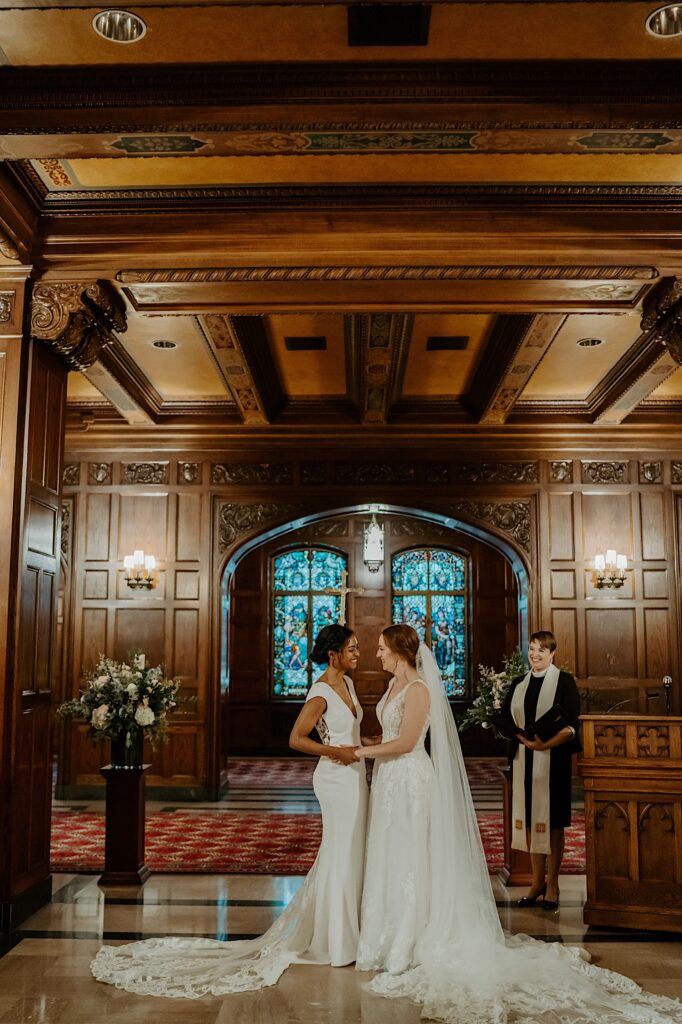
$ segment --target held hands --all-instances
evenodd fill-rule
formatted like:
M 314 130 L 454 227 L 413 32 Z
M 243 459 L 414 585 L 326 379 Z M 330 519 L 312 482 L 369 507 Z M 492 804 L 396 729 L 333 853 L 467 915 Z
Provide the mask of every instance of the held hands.
M 328 757 L 336 763 L 346 766 L 357 763 L 357 759 L 355 755 L 355 749 L 351 746 L 336 746 L 329 748 Z

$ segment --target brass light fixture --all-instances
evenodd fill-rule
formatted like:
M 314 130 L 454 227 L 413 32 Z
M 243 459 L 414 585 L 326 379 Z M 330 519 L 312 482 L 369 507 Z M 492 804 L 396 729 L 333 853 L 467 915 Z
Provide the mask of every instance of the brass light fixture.
M 156 568 L 156 560 L 154 555 L 146 555 L 142 549 L 136 549 L 133 554 L 124 556 L 124 567 L 125 573 L 124 578 L 128 586 L 132 589 L 151 589 L 156 583 L 154 572 Z
M 384 558 L 384 525 L 378 523 L 376 517 L 375 510 L 372 508 L 372 517 L 370 522 L 365 526 L 363 534 L 363 560 L 370 572 L 375 573 L 379 572 L 383 564 Z
M 625 584 L 627 570 L 627 555 L 617 553 L 616 549 L 608 549 L 605 554 L 599 554 L 595 556 L 594 563 L 595 587 L 599 589 L 619 589 Z

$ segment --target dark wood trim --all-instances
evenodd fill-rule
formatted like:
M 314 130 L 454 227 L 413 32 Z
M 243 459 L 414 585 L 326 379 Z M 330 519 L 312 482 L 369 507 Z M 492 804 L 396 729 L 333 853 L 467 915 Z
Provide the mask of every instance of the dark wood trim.
M 286 396 L 283 392 L 271 350 L 263 319 L 259 316 L 238 315 L 230 318 L 235 338 L 240 346 L 244 362 L 251 376 L 253 386 L 257 394 L 259 403 L 267 421 L 271 423 L 278 418 L 286 404 Z
M 514 360 L 515 356 L 534 320 L 533 314 L 504 314 L 497 317 L 484 348 L 467 392 L 463 397 L 463 403 L 477 422 L 481 421 L 492 404 L 498 392 L 503 379 Z
M 640 103 L 644 112 L 648 104 L 682 105 L 682 91 L 677 60 L 509 61 L 448 61 L 336 62 L 128 66 L 123 76 L 116 68 L 102 65 L 52 68 L 0 67 L 0 109 L 4 110 L 3 127 L 18 132 L 86 130 L 105 125 L 109 131 L 120 131 L 142 124 L 149 128 L 149 120 L 141 120 L 138 112 L 149 109 L 153 128 L 178 124 L 178 111 L 182 109 L 185 121 L 191 108 L 215 109 L 308 102 L 320 105 L 334 99 L 357 105 L 378 101 L 385 105 L 387 95 L 411 96 L 414 102 L 438 101 L 446 111 L 448 103 L 491 102 L 491 120 L 499 117 L 495 104 L 503 100 L 547 104 L 568 103 L 572 122 L 577 95 L 583 103 Z M 59 121 L 55 123 L 54 110 L 59 111 Z

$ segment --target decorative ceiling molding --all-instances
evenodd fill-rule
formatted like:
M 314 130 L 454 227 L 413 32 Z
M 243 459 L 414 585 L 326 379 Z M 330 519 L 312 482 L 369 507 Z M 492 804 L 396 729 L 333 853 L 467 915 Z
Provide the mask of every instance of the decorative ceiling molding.
M 97 360 L 101 351 L 115 341 L 114 331 L 125 332 L 127 325 L 125 306 L 116 289 L 107 281 L 100 280 L 93 282 L 39 283 L 34 287 L 31 311 L 31 332 L 34 337 L 48 344 L 70 369 L 85 370 Z
M 372 314 L 350 316 L 346 324 L 350 339 L 350 348 L 359 350 L 360 356 L 359 377 L 360 397 L 359 406 L 362 423 L 386 423 L 393 405 L 400 395 L 414 322 L 413 314 L 370 313 Z
M 140 405 L 130 393 L 126 387 L 114 373 L 98 359 L 93 364 L 83 370 L 84 376 L 117 411 L 128 424 L 148 425 L 157 422 L 148 405 Z
M 566 318 L 564 314 L 539 314 L 535 315 L 501 315 L 496 320 L 464 401 L 478 423 L 495 424 L 505 423 L 539 363 L 551 345 Z
M 682 278 L 666 278 L 659 286 L 649 292 L 643 304 L 643 316 L 641 324 L 643 330 L 649 332 L 654 341 L 665 347 L 678 364 L 682 364 Z
M 208 314 L 196 318 L 244 423 L 255 424 L 267 424 L 282 411 L 285 402 L 261 317 L 231 316 L 216 314 Z
M 123 76 L 116 67 L 2 67 L 1 111 L 22 113 L 21 119 L 5 118 L 6 125 L 48 129 L 55 123 L 52 111 L 60 111 L 60 130 L 86 130 L 98 124 L 121 126 L 130 122 L 129 111 L 149 108 L 155 125 L 177 126 L 179 108 L 186 121 L 188 108 L 223 108 L 228 96 L 232 112 L 242 106 L 310 101 L 317 106 L 335 101 L 361 106 L 373 101 L 385 104 L 393 95 L 403 107 L 408 95 L 414 104 L 437 100 L 451 118 L 453 112 L 447 103 L 490 103 L 493 116 L 497 116 L 496 105 L 515 101 L 553 105 L 564 100 L 573 120 L 576 116 L 576 95 L 584 104 L 605 103 L 667 104 L 673 111 L 682 105 L 682 91 L 677 60 L 514 61 L 368 61 L 162 66 L 128 66 Z
M 650 280 L 658 277 L 657 268 L 650 266 L 573 265 L 531 266 L 527 265 L 392 265 L 341 266 L 248 266 L 215 268 L 185 268 L 146 270 L 134 269 L 119 271 L 115 277 L 118 282 L 130 284 L 295 281 L 396 280 L 512 280 L 527 281 L 550 280 Z

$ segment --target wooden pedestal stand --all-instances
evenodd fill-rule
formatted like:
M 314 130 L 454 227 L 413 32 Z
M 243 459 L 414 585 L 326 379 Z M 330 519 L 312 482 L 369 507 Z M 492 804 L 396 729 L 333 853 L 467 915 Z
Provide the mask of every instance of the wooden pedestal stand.
M 504 865 L 499 875 L 503 883 L 507 885 L 530 885 L 533 879 L 530 856 L 527 852 L 512 849 L 512 791 L 511 770 L 510 766 L 506 765 L 497 769 L 501 773 L 503 784 L 503 812 L 504 834 Z
M 150 766 L 146 764 L 135 767 L 116 767 L 108 764 L 100 770 L 106 781 L 105 870 L 99 881 L 99 885 L 139 885 L 144 883 L 151 874 L 145 862 L 145 773 Z

